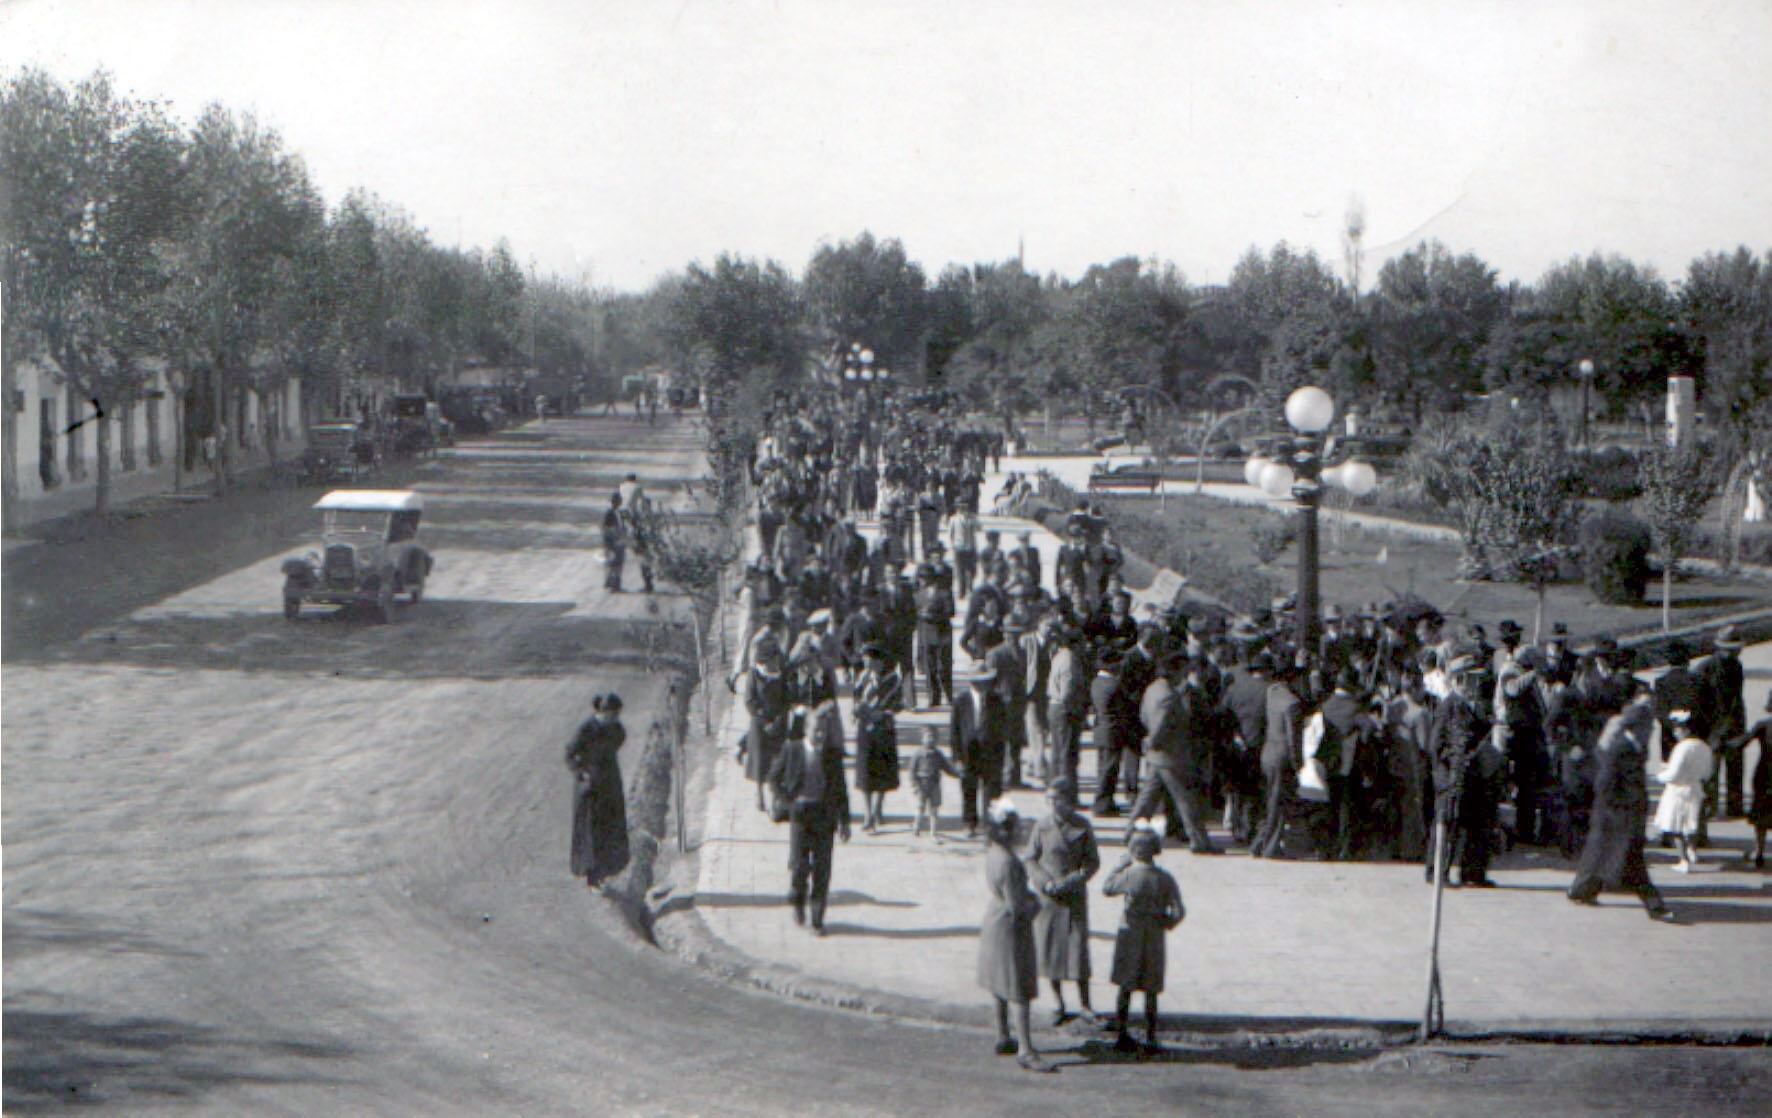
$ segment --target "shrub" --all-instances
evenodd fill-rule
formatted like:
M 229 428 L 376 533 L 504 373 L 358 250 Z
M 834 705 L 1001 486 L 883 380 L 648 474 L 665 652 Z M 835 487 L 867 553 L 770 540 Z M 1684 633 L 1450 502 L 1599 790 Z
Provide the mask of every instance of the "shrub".
M 1649 557 L 1652 546 L 1651 532 L 1646 524 L 1634 517 L 1614 509 L 1608 509 L 1586 519 L 1581 528 L 1581 542 L 1584 582 L 1600 601 L 1609 604 L 1637 604 L 1641 602 L 1651 576 Z
M 1258 561 L 1263 564 L 1272 564 L 1294 542 L 1297 532 L 1294 518 L 1287 516 L 1265 520 L 1251 530 L 1251 540 Z
M 1621 447 L 1609 446 L 1586 452 L 1580 452 L 1575 455 L 1588 497 L 1611 502 L 1631 501 L 1641 495 L 1639 456 Z

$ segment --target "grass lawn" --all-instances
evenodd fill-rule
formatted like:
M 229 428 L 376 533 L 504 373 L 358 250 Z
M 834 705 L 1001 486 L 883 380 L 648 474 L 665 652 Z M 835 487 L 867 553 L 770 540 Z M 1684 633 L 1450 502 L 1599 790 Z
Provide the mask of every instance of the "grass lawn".
M 1461 550 L 1456 544 L 1417 539 L 1347 523 L 1339 530 L 1327 511 L 1321 516 L 1319 557 L 1321 599 L 1347 610 L 1413 593 L 1451 617 L 1483 623 L 1492 635 L 1501 619 L 1512 618 L 1531 631 L 1537 598 L 1530 588 L 1518 584 L 1461 581 L 1456 577 Z M 1257 525 L 1272 522 L 1273 512 L 1203 497 L 1169 495 L 1162 519 L 1182 527 L 1192 545 L 1266 574 L 1289 591 L 1296 586 L 1297 548 L 1293 544 L 1269 565 L 1258 562 L 1250 534 Z M 1580 581 L 1552 585 L 1546 597 L 1545 625 L 1563 620 L 1576 638 L 1654 630 L 1660 627 L 1660 581 L 1654 580 L 1640 606 L 1602 605 Z M 1674 583 L 1672 620 L 1675 627 L 1755 609 L 1772 608 L 1772 586 L 1761 579 L 1694 577 Z M 1156 499 L 1128 496 L 1108 501 L 1116 513 L 1159 517 Z M 1146 557 L 1188 573 L 1179 556 L 1152 556 Z

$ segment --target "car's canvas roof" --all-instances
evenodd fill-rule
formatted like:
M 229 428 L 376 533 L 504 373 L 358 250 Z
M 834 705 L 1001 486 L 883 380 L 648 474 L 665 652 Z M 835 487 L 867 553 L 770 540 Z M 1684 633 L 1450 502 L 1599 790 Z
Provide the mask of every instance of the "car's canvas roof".
M 340 490 L 327 493 L 312 508 L 323 510 L 392 511 L 421 511 L 423 506 L 421 497 L 417 492 L 402 490 Z

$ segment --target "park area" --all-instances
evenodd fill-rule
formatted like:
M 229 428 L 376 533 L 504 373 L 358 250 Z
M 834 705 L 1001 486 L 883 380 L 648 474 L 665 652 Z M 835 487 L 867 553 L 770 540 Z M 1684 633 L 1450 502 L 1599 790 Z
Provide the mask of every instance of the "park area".
M 1253 613 L 1296 590 L 1298 551 L 1291 501 L 1272 499 L 1251 486 L 1230 481 L 1231 463 L 1211 464 L 1203 492 L 1195 493 L 1193 484 L 1168 480 L 1159 496 L 1086 495 L 1066 480 L 1082 482 L 1089 460 L 1027 459 L 1023 463 L 1045 471 L 1039 499 L 1028 513 L 1056 525 L 1080 498 L 1097 503 L 1131 557 L 1127 573 L 1133 586 L 1147 586 L 1161 567 L 1186 576 L 1188 593 L 1201 603 L 1215 601 L 1236 612 Z M 1463 577 L 1464 548 L 1455 530 L 1344 499 L 1321 511 L 1319 557 L 1321 602 L 1349 614 L 1389 602 L 1419 601 L 1460 622 L 1482 624 L 1492 636 L 1501 620 L 1514 619 L 1531 631 L 1538 606 L 1536 590 L 1524 582 Z M 1669 620 L 1674 631 L 1760 614 L 1772 615 L 1772 571 L 1748 563 L 1726 574 L 1714 562 L 1686 560 L 1671 585 Z M 1662 628 L 1660 572 L 1633 602 L 1602 602 L 1582 578 L 1579 558 L 1571 558 L 1545 591 L 1543 624 L 1565 623 L 1572 638 L 1651 636 Z M 1748 525 L 1743 549 L 1756 554 L 1772 526 Z M 1700 524 L 1714 523 L 1719 514 L 1711 507 Z M 1606 510 L 1602 502 L 1592 502 L 1591 516 Z

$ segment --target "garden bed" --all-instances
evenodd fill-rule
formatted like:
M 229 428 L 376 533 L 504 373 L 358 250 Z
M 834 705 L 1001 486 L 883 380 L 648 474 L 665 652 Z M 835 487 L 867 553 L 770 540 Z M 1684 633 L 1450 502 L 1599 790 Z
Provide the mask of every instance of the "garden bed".
M 1187 576 L 1193 586 L 1247 612 L 1296 587 L 1297 544 L 1274 547 L 1275 526 L 1285 524 L 1289 513 L 1202 497 L 1170 494 L 1162 502 L 1150 497 L 1097 498 L 1123 546 L 1159 566 L 1168 566 Z M 1320 516 L 1319 564 L 1321 601 L 1348 611 L 1406 596 L 1420 597 L 1453 619 L 1482 623 L 1492 636 L 1503 619 L 1512 618 L 1531 631 L 1537 596 L 1525 584 L 1463 581 L 1457 576 L 1461 547 L 1451 542 L 1408 537 L 1339 520 L 1327 509 Z M 1622 637 L 1660 630 L 1660 585 L 1657 579 L 1639 604 L 1603 605 L 1579 581 L 1554 584 L 1546 594 L 1545 623 L 1565 622 L 1576 640 L 1607 634 Z M 1772 608 L 1772 590 L 1762 580 L 1695 574 L 1674 583 L 1672 621 L 1676 629 Z M 1047 495 L 1055 509 L 1075 502 L 1068 488 L 1050 486 Z M 1271 556 L 1264 562 L 1257 554 L 1263 549 Z

